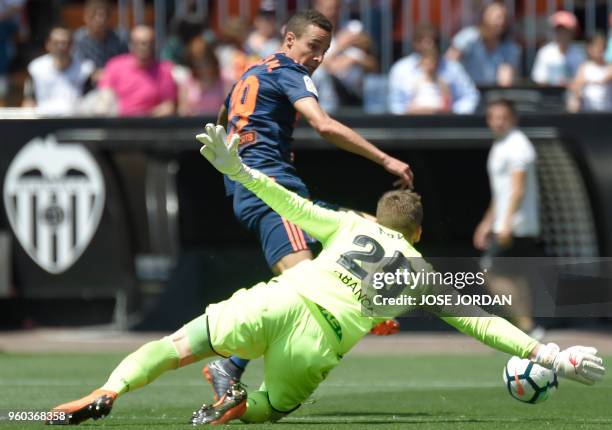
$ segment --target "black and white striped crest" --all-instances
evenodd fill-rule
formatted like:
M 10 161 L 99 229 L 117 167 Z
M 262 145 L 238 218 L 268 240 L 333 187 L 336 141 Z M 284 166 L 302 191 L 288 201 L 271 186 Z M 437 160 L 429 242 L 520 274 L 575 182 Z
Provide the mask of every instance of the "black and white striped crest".
M 80 144 L 58 144 L 54 136 L 49 134 L 46 139 L 36 138 L 26 144 L 11 162 L 4 181 L 4 204 L 13 232 L 26 252 L 40 267 L 53 274 L 62 273 L 73 265 L 87 247 L 98 227 L 104 207 L 105 193 L 104 180 L 100 169 L 90 152 Z

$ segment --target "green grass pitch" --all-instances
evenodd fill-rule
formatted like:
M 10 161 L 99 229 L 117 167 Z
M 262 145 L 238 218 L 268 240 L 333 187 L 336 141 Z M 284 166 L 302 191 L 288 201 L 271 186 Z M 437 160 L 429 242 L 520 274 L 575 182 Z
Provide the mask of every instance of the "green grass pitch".
M 316 429 L 335 428 L 355 430 L 372 428 L 389 429 L 543 429 L 612 429 L 612 378 L 608 377 L 596 387 L 584 387 L 575 383 L 560 381 L 560 388 L 552 398 L 542 404 L 528 406 L 510 398 L 502 382 L 501 373 L 507 357 L 501 354 L 471 356 L 460 355 L 448 356 L 411 355 L 373 356 L 348 356 L 314 394 L 312 400 L 277 425 L 273 429 Z M 99 386 L 123 356 L 119 354 L 93 354 L 63 355 L 47 354 L 25 355 L 0 354 L 0 410 L 4 416 L 8 410 L 46 410 L 58 403 L 78 398 Z M 110 416 L 100 421 L 89 421 L 80 426 L 89 428 L 144 429 L 186 429 L 191 427 L 186 423 L 192 411 L 203 402 L 211 400 L 210 390 L 201 377 L 201 365 L 195 364 L 186 368 L 165 374 L 151 385 L 122 397 L 115 406 Z M 245 381 L 250 389 L 257 389 L 262 372 L 261 360 L 256 360 L 249 368 Z M 0 428 L 38 429 L 43 427 L 38 423 L 10 423 L 2 421 Z M 271 427 L 250 425 L 252 429 Z

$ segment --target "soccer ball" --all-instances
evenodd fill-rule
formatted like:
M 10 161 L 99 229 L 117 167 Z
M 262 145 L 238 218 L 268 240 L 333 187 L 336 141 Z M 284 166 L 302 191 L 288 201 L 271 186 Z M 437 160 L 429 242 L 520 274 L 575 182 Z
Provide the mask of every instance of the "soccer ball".
M 545 401 L 557 389 L 558 385 L 557 375 L 551 370 L 545 368 L 527 359 L 522 359 L 514 355 L 508 362 L 504 368 L 503 377 L 504 382 L 511 396 L 520 401 L 527 403 L 539 403 Z

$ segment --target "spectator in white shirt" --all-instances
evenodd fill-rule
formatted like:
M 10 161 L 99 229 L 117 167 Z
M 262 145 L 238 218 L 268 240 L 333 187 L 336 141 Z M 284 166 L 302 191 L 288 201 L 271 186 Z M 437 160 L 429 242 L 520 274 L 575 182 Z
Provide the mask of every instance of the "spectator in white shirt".
M 453 39 L 452 44 L 446 53 L 447 59 L 460 61 L 471 78 L 478 85 L 497 85 L 505 88 L 513 84 L 514 78 L 520 67 L 520 48 L 511 38 L 507 6 L 502 1 L 494 0 L 487 4 L 482 11 L 480 27 L 467 27 L 458 32 Z
M 605 35 L 599 33 L 589 39 L 587 46 L 588 60 L 580 66 L 575 79 L 571 86 L 571 95 L 568 104 L 568 110 L 575 112 L 579 110 L 585 112 L 601 112 L 612 111 L 612 65 L 606 63 L 604 57 L 607 41 Z
M 397 61 L 391 68 L 389 78 L 389 95 L 390 111 L 395 114 L 406 114 L 414 94 L 414 83 L 421 79 L 420 61 L 423 52 L 437 48 L 438 44 L 438 32 L 431 24 L 420 24 L 415 30 L 413 44 L 414 52 L 408 56 Z M 480 98 L 478 90 L 459 62 L 441 58 L 437 62 L 436 76 L 450 91 L 451 112 L 458 114 L 472 114 L 477 106 Z
M 415 73 L 405 77 L 405 93 L 407 97 L 405 109 L 405 113 L 410 114 L 436 114 L 449 112 L 452 98 L 449 88 L 446 84 L 440 77 L 438 73 L 439 63 L 440 59 L 437 47 L 433 47 L 421 53 L 418 65 Z
M 585 54 L 583 48 L 572 43 L 578 26 L 577 18 L 570 12 L 566 11 L 558 11 L 549 17 L 549 23 L 553 27 L 555 32 L 554 40 L 545 45 L 538 51 L 532 71 L 532 80 L 537 83 L 543 85 L 566 86 L 573 80 L 580 66 L 585 61 Z
M 85 90 L 87 83 L 95 69 L 95 64 L 90 60 L 81 60 L 71 55 L 72 35 L 68 28 L 54 27 L 50 32 L 46 44 L 46 49 L 48 53 L 33 60 L 28 66 L 29 78 L 25 85 L 23 107 L 36 107 L 39 114 L 47 116 L 63 116 L 70 115 L 76 112 Z

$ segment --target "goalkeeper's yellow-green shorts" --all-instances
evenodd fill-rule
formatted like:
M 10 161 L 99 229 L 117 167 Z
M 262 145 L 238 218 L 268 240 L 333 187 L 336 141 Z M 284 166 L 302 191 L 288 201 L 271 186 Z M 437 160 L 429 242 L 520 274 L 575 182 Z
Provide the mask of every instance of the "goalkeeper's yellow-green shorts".
M 264 355 L 264 387 L 260 390 L 267 391 L 271 407 L 279 412 L 288 413 L 300 406 L 326 377 L 330 370 L 336 366 L 342 357 L 336 335 L 316 304 L 307 300 L 291 289 L 272 280 L 267 284 L 261 283 L 249 289 L 241 289 L 231 296 L 228 300 L 208 306 L 206 311 L 211 347 L 218 355 L 225 356 L 235 355 L 242 358 L 254 359 Z

